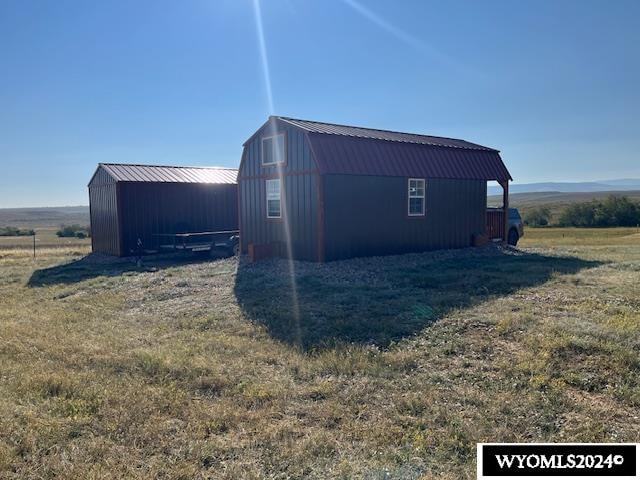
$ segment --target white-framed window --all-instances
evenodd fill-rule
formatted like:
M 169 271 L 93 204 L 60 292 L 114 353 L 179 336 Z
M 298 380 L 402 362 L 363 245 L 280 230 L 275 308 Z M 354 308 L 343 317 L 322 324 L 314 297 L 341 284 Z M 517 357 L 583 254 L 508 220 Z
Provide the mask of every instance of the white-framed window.
M 408 216 L 425 216 L 425 187 L 426 189 L 425 179 L 420 179 L 410 178 L 408 181 Z
M 267 218 L 281 218 L 281 179 L 270 179 L 266 181 L 266 202 Z
M 285 134 L 281 133 L 272 136 L 262 137 L 262 165 L 273 165 L 283 163 L 285 163 L 286 159 Z

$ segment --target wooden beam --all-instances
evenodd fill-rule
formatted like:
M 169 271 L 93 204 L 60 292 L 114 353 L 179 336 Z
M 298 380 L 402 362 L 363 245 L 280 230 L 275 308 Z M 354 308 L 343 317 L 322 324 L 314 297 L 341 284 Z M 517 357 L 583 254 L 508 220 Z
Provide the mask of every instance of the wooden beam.
M 509 180 L 504 181 L 500 183 L 503 189 L 503 204 L 504 224 L 504 228 L 503 243 L 507 245 L 508 237 L 509 215 L 508 208 L 509 210 Z

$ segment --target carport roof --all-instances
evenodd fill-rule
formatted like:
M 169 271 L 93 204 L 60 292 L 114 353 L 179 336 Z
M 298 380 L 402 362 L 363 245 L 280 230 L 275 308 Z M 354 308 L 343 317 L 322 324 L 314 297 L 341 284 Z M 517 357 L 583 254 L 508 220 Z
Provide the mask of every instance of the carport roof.
M 127 164 L 105 163 L 100 163 L 98 169 L 102 168 L 112 178 L 117 182 L 141 182 L 164 183 L 194 183 L 217 184 L 233 184 L 237 183 L 237 169 L 221 167 L 193 167 Z

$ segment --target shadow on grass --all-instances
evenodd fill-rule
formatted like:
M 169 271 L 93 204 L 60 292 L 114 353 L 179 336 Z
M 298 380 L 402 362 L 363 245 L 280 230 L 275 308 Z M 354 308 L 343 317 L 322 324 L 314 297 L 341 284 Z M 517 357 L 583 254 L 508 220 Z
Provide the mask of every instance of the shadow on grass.
M 80 259 L 46 268 L 35 270 L 26 284 L 31 287 L 38 287 L 61 284 L 71 284 L 101 276 L 113 277 L 121 275 L 127 272 L 141 272 L 156 271 L 185 264 L 198 263 L 213 260 L 209 255 L 198 255 L 174 254 L 148 256 L 144 257 L 141 266 L 138 266 L 133 258 L 124 258 L 112 257 L 90 254 Z
M 509 249 L 486 248 L 358 259 L 320 264 L 294 262 L 297 299 L 292 293 L 288 262 L 284 260 L 271 260 L 256 264 L 240 263 L 236 279 L 235 294 L 239 304 L 249 319 L 265 326 L 273 337 L 306 350 L 327 347 L 339 342 L 373 344 L 383 347 L 394 341 L 416 333 L 453 309 L 464 308 L 529 287 L 544 283 L 556 274 L 573 274 L 583 269 L 597 267 L 602 263 L 573 257 L 546 256 Z

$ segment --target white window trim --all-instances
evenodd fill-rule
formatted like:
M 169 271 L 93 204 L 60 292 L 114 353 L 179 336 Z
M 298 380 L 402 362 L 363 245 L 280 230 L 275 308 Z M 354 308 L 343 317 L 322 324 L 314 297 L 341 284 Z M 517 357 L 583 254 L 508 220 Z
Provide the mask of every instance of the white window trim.
M 407 215 L 411 217 L 418 217 L 425 216 L 426 206 L 426 179 L 422 178 L 408 178 L 407 183 Z M 422 198 L 422 209 L 421 213 L 411 213 L 410 204 L 410 200 L 413 198 Z M 410 186 L 412 181 L 422 182 L 423 186 L 423 195 L 411 195 Z
M 266 214 L 267 218 L 271 218 L 276 219 L 282 218 L 282 180 L 278 178 L 273 179 L 269 179 L 265 180 L 265 192 Z M 269 200 L 275 200 L 275 198 L 269 198 L 268 182 L 272 182 L 277 181 L 279 185 L 279 203 L 280 201 L 279 215 L 275 216 L 276 215 L 270 215 L 269 208 Z
M 285 133 L 278 133 L 273 135 L 263 136 L 261 139 L 261 161 L 263 166 L 268 166 L 281 164 L 285 164 L 286 162 L 287 151 L 286 146 L 286 140 Z M 266 158 L 264 152 L 264 141 L 268 139 L 275 138 L 278 137 L 283 137 L 283 149 L 282 160 L 279 162 L 275 161 L 267 163 L 263 160 Z

